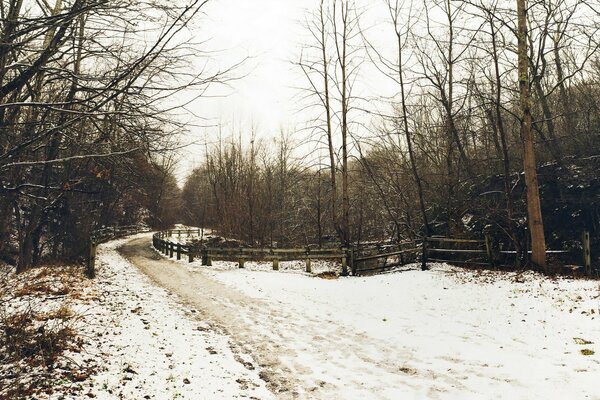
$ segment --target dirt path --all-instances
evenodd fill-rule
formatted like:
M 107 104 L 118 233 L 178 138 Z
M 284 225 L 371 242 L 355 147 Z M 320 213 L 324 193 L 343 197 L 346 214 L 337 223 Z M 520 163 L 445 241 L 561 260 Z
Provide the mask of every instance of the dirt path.
M 595 314 L 588 310 L 597 304 L 597 286 L 576 282 L 564 282 L 535 278 L 518 285 L 500 275 L 489 275 L 489 284 L 467 272 L 459 272 L 443 267 L 425 272 L 415 271 L 376 277 L 328 281 L 299 274 L 251 271 L 238 269 L 219 271 L 219 265 L 209 269 L 163 258 L 151 248 L 149 237 L 130 241 L 120 249 L 121 254 L 155 282 L 177 296 L 204 321 L 231 338 L 231 347 L 241 363 L 250 369 L 260 367 L 260 376 L 279 399 L 371 399 L 376 400 L 406 398 L 430 399 L 482 398 L 499 400 L 521 398 L 572 398 L 574 393 L 588 394 L 577 398 L 600 399 L 596 390 L 600 360 L 595 356 L 584 356 L 574 338 L 585 338 L 587 343 L 600 343 L 600 338 Z M 258 365 L 250 365 L 245 353 Z
M 251 328 L 263 319 L 254 317 L 283 318 L 263 302 L 249 297 L 209 278 L 200 271 L 193 272 L 172 261 L 163 258 L 150 248 L 147 237 L 133 240 L 118 250 L 122 255 L 159 285 L 178 295 L 185 303 L 199 312 L 198 318 L 208 322 L 216 329 L 224 332 L 234 339 L 232 345 L 234 352 L 250 354 L 258 363 L 262 370 L 261 377 L 265 380 L 272 391 L 279 394 L 281 398 L 297 398 L 300 394 L 298 390 L 299 382 L 293 378 L 292 371 L 280 365 L 278 358 L 281 346 L 272 338 L 266 337 L 259 331 Z M 254 369 L 254 365 L 239 359 L 247 368 Z
M 311 307 L 303 308 L 280 300 L 268 301 L 250 297 L 212 278 L 208 272 L 188 268 L 183 264 L 163 258 L 152 249 L 147 238 L 131 240 L 118 251 L 157 284 L 177 295 L 190 307 L 198 311 L 198 318 L 208 322 L 216 329 L 222 331 L 232 338 L 232 348 L 235 353 L 249 354 L 259 365 L 261 378 L 267 382 L 269 388 L 281 399 L 341 399 L 356 398 L 385 399 L 394 398 L 398 391 L 414 392 L 416 388 L 410 379 L 412 372 L 403 370 L 403 361 L 411 357 L 407 350 L 387 341 L 368 336 L 365 332 L 351 328 L 343 321 L 330 314 L 323 321 L 323 315 L 311 312 Z M 252 370 L 255 366 L 243 361 L 241 356 L 239 360 Z M 320 301 L 307 295 L 307 303 Z M 451 385 L 459 383 L 452 379 Z

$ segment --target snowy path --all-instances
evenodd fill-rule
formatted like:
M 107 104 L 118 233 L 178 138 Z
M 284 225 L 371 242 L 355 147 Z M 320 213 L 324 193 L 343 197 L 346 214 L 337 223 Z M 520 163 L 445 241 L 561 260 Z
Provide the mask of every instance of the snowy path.
M 240 399 L 269 400 L 274 398 L 256 371 L 244 367 L 243 363 L 251 360 L 233 349 L 228 337 L 193 316 L 195 311 L 183 306 L 168 291 L 157 287 L 116 252 L 115 248 L 128 240 L 124 239 L 100 245 L 97 265 L 98 275 L 88 295 L 98 299 L 89 304 L 82 305 L 87 323 L 80 327 L 88 342 L 85 353 L 72 355 L 83 364 L 91 361 L 100 371 L 92 377 L 87 395 L 66 396 L 65 399 L 95 398 L 100 400 L 185 399 L 193 400 Z M 148 235 L 143 235 L 142 241 L 148 242 Z M 50 400 L 62 398 L 50 396 Z
M 512 399 L 548 398 L 600 399 L 600 305 L 598 282 L 564 280 L 554 281 L 531 274 L 522 276 L 490 273 L 480 276 L 443 266 L 428 272 L 410 271 L 373 277 L 324 280 L 297 274 L 235 270 L 208 269 L 164 259 L 151 249 L 147 239 L 136 239 L 121 248 L 122 254 L 157 283 L 178 295 L 188 306 L 199 310 L 199 316 L 230 336 L 241 354 L 249 354 L 258 364 L 260 375 L 279 398 L 320 399 L 463 399 L 467 398 Z M 584 355 L 580 350 L 591 350 L 596 354 Z

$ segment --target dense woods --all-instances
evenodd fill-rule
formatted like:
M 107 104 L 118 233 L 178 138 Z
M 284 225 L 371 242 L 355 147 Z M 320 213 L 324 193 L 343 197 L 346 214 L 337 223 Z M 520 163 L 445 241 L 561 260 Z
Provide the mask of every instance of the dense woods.
M 98 227 L 123 224 L 146 223 L 154 227 L 167 226 L 175 222 L 177 211 L 170 205 L 179 197 L 169 150 L 176 144 L 176 136 L 184 127 L 166 112 L 174 106 L 168 102 L 169 97 L 185 88 L 203 87 L 219 79 L 219 74 L 207 75 L 190 72 L 190 59 L 184 57 L 196 46 L 178 38 L 205 2 L 195 1 L 182 5 L 164 1 L 84 0 L 29 1 L 11 0 L 0 3 L 0 253 L 4 261 L 17 264 L 17 269 L 22 270 L 44 258 L 75 258 L 85 253 L 90 231 Z
M 421 237 L 430 234 L 479 238 L 489 232 L 501 247 L 518 251 L 514 264 L 531 263 L 526 251 L 534 248 L 534 265 L 545 266 L 544 249 L 579 249 L 583 229 L 591 231 L 597 247 L 600 224 L 600 188 L 596 175 L 600 145 L 600 11 L 588 2 L 568 0 L 538 2 L 486 1 L 382 2 L 390 17 L 376 26 L 388 32 L 385 43 L 378 42 L 360 22 L 365 11 L 351 0 L 322 0 L 308 21 L 307 30 L 312 41 L 301 49 L 296 66 L 305 75 L 304 105 L 314 112 L 305 129 L 272 142 L 227 137 L 206 151 L 206 162 L 192 173 L 183 190 L 186 223 L 211 227 L 254 244 L 296 243 L 353 242 Z M 375 72 L 393 88 L 394 96 L 366 98 L 359 93 L 360 79 Z M 532 206 L 538 186 L 543 222 Z M 535 230 L 532 246 L 531 225 Z M 292 152 L 297 146 L 305 151 Z

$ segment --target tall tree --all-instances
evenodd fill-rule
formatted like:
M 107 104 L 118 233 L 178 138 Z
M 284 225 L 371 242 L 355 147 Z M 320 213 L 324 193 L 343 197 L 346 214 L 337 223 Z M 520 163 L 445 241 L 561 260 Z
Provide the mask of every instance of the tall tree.
M 532 263 L 547 270 L 546 249 L 538 180 L 536 166 L 534 144 L 532 130 L 531 100 L 529 74 L 528 39 L 527 12 L 527 0 L 517 0 L 518 31 L 518 70 L 521 112 L 520 129 L 524 152 L 523 157 L 527 198 L 528 220 L 531 238 L 532 252 Z

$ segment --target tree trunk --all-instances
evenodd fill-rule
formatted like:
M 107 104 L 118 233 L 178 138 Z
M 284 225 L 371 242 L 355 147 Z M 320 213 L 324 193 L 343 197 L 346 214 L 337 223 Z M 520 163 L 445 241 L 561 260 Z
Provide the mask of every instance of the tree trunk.
M 535 154 L 532 130 L 532 119 L 530 105 L 530 91 L 528 53 L 527 37 L 528 33 L 526 13 L 526 0 L 517 0 L 518 30 L 518 70 L 521 108 L 521 135 L 524 151 L 524 168 L 527 191 L 528 221 L 531 236 L 532 250 L 532 261 L 534 265 L 542 268 L 547 271 L 545 241 L 538 182 L 536 169 Z
M 322 0 L 320 6 L 321 40 L 321 46 L 323 66 L 324 92 L 324 104 L 326 117 L 328 149 L 330 166 L 331 209 L 333 226 L 335 230 L 339 232 L 339 223 L 337 213 L 337 193 L 336 170 L 336 164 L 333 140 L 332 118 L 330 101 L 329 76 L 329 64 L 327 55 L 326 36 L 326 26 L 324 4 L 324 0 Z M 321 242 L 321 238 L 319 238 L 319 243 Z

